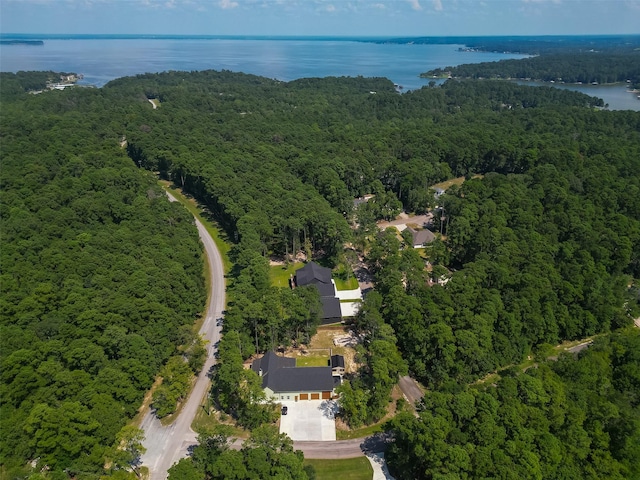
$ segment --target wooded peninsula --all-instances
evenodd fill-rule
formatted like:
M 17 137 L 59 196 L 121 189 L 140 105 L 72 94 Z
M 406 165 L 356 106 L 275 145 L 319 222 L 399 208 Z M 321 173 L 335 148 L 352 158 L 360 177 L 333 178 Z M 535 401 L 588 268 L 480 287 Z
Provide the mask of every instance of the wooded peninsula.
M 274 422 L 278 412 L 262 401 L 258 374 L 242 366 L 252 355 L 306 341 L 319 327 L 319 296 L 313 288 L 276 288 L 269 280 L 269 257 L 290 258 L 302 252 L 330 267 L 349 265 L 357 251 L 375 279 L 352 326 L 359 338 L 358 372 L 339 388 L 342 420 L 355 428 L 384 418 L 398 375 L 409 373 L 428 389 L 416 413 L 403 408 L 386 426 L 394 438 L 385 456 L 395 478 L 640 478 L 640 330 L 632 325 L 640 309 L 640 112 L 603 110 L 601 100 L 575 92 L 496 81 L 454 80 L 402 94 L 385 78 L 315 78 L 284 82 L 230 71 L 171 72 L 116 79 L 99 89 L 72 88 L 28 94 L 56 78 L 53 72 L 0 73 L 2 161 L 0 172 L 0 360 L 1 364 L 0 459 L 3 478 L 65 479 L 106 477 L 135 478 L 135 439 L 128 425 L 158 375 L 166 379 L 153 400 L 159 417 L 173 412 L 203 361 L 204 345 L 191 327 L 206 306 L 202 250 L 192 218 L 179 204 L 169 202 L 156 180 L 168 180 L 206 207 L 231 243 L 228 302 L 210 399 L 253 435 L 246 450 L 230 452 L 222 434 L 201 436 L 201 446 L 169 472 L 171 480 L 233 478 L 314 478 L 290 445 L 263 425 Z M 434 242 L 419 250 L 391 230 L 380 230 L 376 221 L 393 218 L 401 211 L 433 214 Z M 553 355 L 553 345 L 586 337 L 594 343 L 578 354 Z M 466 179 L 436 197 L 432 185 L 457 177 Z M 353 199 L 374 195 L 356 209 Z
M 464 41 L 467 49 L 482 51 L 504 51 L 525 53 L 533 56 L 517 60 L 503 60 L 496 62 L 485 62 L 478 64 L 466 64 L 435 69 L 421 74 L 424 78 L 441 77 L 451 77 L 465 79 L 513 79 L 576 84 L 611 84 L 620 83 L 627 84 L 631 88 L 640 88 L 640 36 L 583 37 L 553 37 L 541 37 L 471 38 Z

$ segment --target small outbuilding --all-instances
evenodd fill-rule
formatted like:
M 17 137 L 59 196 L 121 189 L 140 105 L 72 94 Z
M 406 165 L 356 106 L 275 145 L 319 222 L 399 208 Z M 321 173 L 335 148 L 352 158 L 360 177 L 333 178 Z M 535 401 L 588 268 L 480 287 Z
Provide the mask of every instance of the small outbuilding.
M 340 355 L 332 355 L 330 358 L 330 363 L 332 371 L 332 374 L 335 378 L 336 376 L 341 377 L 345 374 L 345 363 L 344 356 Z

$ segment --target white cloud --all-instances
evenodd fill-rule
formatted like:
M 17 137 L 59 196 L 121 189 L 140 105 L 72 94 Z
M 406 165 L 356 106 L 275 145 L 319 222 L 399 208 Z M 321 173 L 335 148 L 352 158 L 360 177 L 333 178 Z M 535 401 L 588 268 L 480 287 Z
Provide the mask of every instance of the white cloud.
M 433 0 L 433 7 L 435 11 L 442 11 L 443 9 L 442 3 L 441 0 Z
M 218 4 L 220 8 L 225 9 L 232 9 L 238 7 L 238 2 L 231 0 L 219 0 Z
M 422 6 L 420 5 L 419 0 L 408 0 L 411 5 L 411 8 L 414 10 L 418 10 L 416 11 L 422 10 Z

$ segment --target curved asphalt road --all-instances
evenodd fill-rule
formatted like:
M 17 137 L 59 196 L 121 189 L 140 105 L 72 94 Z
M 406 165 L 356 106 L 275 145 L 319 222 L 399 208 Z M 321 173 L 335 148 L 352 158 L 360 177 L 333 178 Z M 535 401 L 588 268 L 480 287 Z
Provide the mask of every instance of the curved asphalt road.
M 144 445 L 147 450 L 141 459 L 142 464 L 149 468 L 150 480 L 163 480 L 167 478 L 167 471 L 175 463 L 187 455 L 189 447 L 197 443 L 196 439 L 197 435 L 190 426 L 194 419 L 197 411 L 209 389 L 210 380 L 207 374 L 215 362 L 215 349 L 221 333 L 221 320 L 225 302 L 225 285 L 223 265 L 220 254 L 211 237 L 199 220 L 195 219 L 201 240 L 205 248 L 209 269 L 211 273 L 211 285 L 209 295 L 209 302 L 205 318 L 200 332 L 208 342 L 208 353 L 206 362 L 196 381 L 192 391 L 183 407 L 179 416 L 171 425 L 164 427 L 149 409 L 142 422 L 141 427 L 145 433 Z M 177 200 L 167 192 L 171 202 Z
M 209 353 L 205 364 L 183 408 L 175 422 L 168 426 L 163 427 L 150 409 L 146 414 L 141 425 L 145 433 L 144 445 L 147 450 L 141 458 L 141 463 L 149 468 L 150 480 L 163 480 L 167 478 L 169 469 L 172 465 L 188 455 L 190 447 L 197 444 L 197 435 L 190 427 L 195 417 L 196 413 L 209 389 L 210 380 L 207 374 L 215 363 L 216 346 L 221 334 L 222 314 L 225 303 L 225 290 L 224 273 L 220 254 L 213 240 L 200 221 L 196 217 L 195 222 L 207 255 L 208 264 L 211 274 L 211 287 L 206 317 L 200 332 L 209 343 Z M 389 440 L 388 435 L 379 434 L 371 437 L 333 442 L 294 442 L 294 448 L 303 452 L 306 458 L 325 459 L 342 459 L 364 456 L 366 452 L 383 452 Z M 232 448 L 241 448 L 241 442 L 235 441 Z M 167 191 L 170 201 L 177 200 Z

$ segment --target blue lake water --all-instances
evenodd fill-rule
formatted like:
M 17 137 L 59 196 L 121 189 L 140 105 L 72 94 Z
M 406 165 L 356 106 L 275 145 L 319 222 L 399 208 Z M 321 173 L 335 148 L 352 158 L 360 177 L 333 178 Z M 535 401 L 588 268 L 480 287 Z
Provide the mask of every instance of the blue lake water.
M 525 57 L 515 54 L 458 51 L 459 45 L 437 45 L 372 43 L 341 39 L 286 39 L 170 38 L 73 38 L 67 39 L 45 39 L 43 46 L 23 45 L 0 45 L 0 71 L 15 72 L 21 70 L 48 70 L 80 73 L 84 75 L 81 84 L 101 86 L 113 79 L 148 72 L 152 73 L 170 70 L 188 71 L 209 69 L 239 71 L 287 81 L 307 77 L 346 76 L 385 77 L 407 90 L 420 88 L 429 83 L 429 79 L 419 78 L 420 73 L 439 67 Z M 580 86 L 581 91 L 602 97 L 613 109 L 629 109 L 640 110 L 640 104 L 635 95 L 627 94 L 624 87 L 598 87 L 592 94 L 589 86 Z
M 552 86 L 556 88 L 572 90 L 581 92 L 591 96 L 602 98 L 608 106 L 608 110 L 629 110 L 640 111 L 640 92 L 636 92 L 630 91 L 630 88 L 624 85 L 601 85 L 553 84 L 538 82 L 517 81 L 521 84 L 533 86 Z

